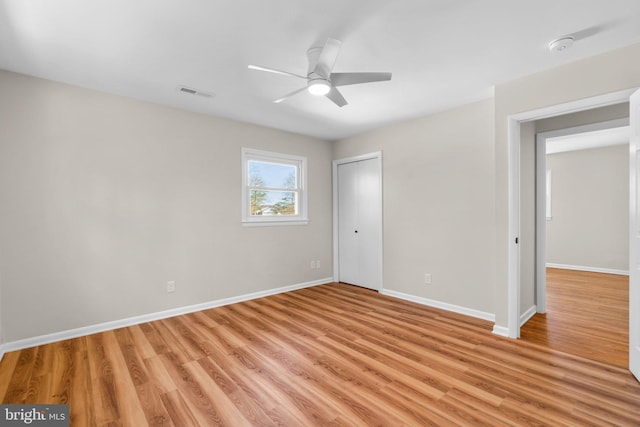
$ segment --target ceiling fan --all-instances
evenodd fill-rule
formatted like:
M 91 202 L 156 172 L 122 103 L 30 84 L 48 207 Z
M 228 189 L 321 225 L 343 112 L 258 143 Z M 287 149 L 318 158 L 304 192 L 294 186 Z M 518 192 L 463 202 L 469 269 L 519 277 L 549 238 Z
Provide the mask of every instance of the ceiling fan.
M 391 73 L 385 72 L 364 72 L 336 73 L 332 72 L 336 60 L 342 43 L 338 40 L 329 38 L 323 47 L 313 47 L 307 51 L 308 63 L 309 63 L 307 75 L 305 76 L 285 71 L 253 65 L 247 67 L 251 69 L 300 78 L 307 81 L 306 86 L 296 90 L 274 101 L 275 103 L 279 103 L 305 90 L 314 95 L 320 96 L 324 95 L 341 108 L 348 103 L 336 87 L 357 84 L 391 80 Z

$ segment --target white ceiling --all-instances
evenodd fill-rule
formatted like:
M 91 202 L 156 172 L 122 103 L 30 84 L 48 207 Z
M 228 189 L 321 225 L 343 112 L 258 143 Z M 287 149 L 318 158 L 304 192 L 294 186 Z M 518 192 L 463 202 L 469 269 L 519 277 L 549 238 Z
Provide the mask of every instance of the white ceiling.
M 491 96 L 495 84 L 640 41 L 640 0 L 545 0 L 527 1 L 497 0 L 323 0 L 0 0 L 0 68 L 185 109 L 333 140 Z M 250 63 L 306 75 L 306 49 L 322 44 L 329 36 L 344 41 L 334 71 L 392 71 L 392 81 L 340 88 L 350 104 L 340 109 L 324 97 L 316 98 L 304 92 L 278 105 L 270 101 L 302 86 L 300 79 L 246 69 Z M 575 46 L 561 53 L 550 53 L 547 48 L 548 41 L 567 34 L 575 35 Z M 175 88 L 182 85 L 217 94 L 212 98 L 186 95 Z

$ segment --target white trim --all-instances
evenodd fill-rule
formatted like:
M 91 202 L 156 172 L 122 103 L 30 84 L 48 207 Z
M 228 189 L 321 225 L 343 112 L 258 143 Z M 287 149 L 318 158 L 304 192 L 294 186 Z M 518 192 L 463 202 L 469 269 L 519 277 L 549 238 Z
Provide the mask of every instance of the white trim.
M 513 338 L 520 338 L 519 322 L 520 306 L 520 244 L 519 246 L 520 234 L 520 137 L 521 129 L 520 122 L 509 116 L 508 121 L 508 135 L 509 141 L 517 140 L 517 144 L 509 144 L 508 150 L 509 154 L 509 181 L 508 185 L 509 205 L 509 212 L 508 216 L 509 220 L 508 229 L 509 240 L 508 253 L 508 263 L 509 267 L 508 272 L 508 300 L 515 303 L 508 305 L 508 337 Z M 511 286 L 514 282 L 518 286 Z
M 537 309 L 536 305 L 532 305 L 527 311 L 520 316 L 520 327 L 521 327 L 527 322 L 538 312 Z
M 584 150 L 602 148 L 620 145 L 627 145 L 629 141 L 629 125 L 625 126 L 617 126 L 589 132 L 573 134 L 559 137 L 549 138 L 546 151 L 548 155 Z
M 456 305 L 442 302 L 399 292 L 386 289 L 380 291 L 381 294 L 409 301 L 435 308 L 457 313 L 484 320 L 495 322 L 495 314 L 490 313 L 477 310 Z
M 638 232 L 640 228 L 639 184 L 640 138 L 640 90 L 634 93 L 629 99 L 630 107 L 629 175 L 629 266 L 630 275 L 629 280 L 629 327 L 628 331 L 629 339 L 629 369 L 636 379 L 640 382 L 640 296 L 639 281 L 640 253 L 638 253 Z
M 627 102 L 629 98 L 637 88 L 631 88 L 614 92 L 581 99 L 528 111 L 515 114 L 508 116 L 520 122 L 533 121 L 541 119 L 563 115 L 606 106 L 618 104 L 623 102 Z
M 538 133 L 539 136 L 546 139 L 556 138 L 585 133 L 600 131 L 617 128 L 625 127 L 629 127 L 629 118 L 623 118 L 619 119 L 616 119 L 582 125 L 573 127 Z
M 271 221 L 265 220 L 259 221 L 254 220 L 250 221 L 243 221 L 242 224 L 243 227 L 257 227 L 280 226 L 291 226 L 308 225 L 310 220 L 283 220 Z
M 383 185 L 382 151 L 379 151 L 371 153 L 333 160 L 332 169 L 333 193 L 333 266 L 334 278 L 336 282 L 340 282 L 339 255 L 338 201 L 338 165 L 373 159 L 378 159 L 380 194 L 379 210 L 380 214 L 380 238 L 379 242 L 380 248 L 379 273 L 380 293 L 384 288 L 384 276 L 383 272 L 384 250 L 384 240 Z
M 492 332 L 494 334 L 508 338 L 509 338 L 509 330 L 507 327 L 497 326 L 499 325 L 494 325 Z
M 545 189 L 545 220 L 547 221 L 552 219 L 552 173 L 551 169 L 546 169 L 545 174 L 546 180 L 545 185 L 541 185 L 539 190 Z
M 0 361 L 4 353 L 8 352 L 88 335 L 168 318 L 213 308 L 287 292 L 334 282 L 333 278 L 329 277 L 312 281 L 233 297 L 187 306 L 162 311 L 103 323 L 39 336 L 0 344 Z
M 546 267 L 551 268 L 563 269 L 581 271 L 582 271 L 611 274 L 622 275 L 629 276 L 629 270 L 624 270 L 614 269 L 595 267 L 583 266 L 571 265 L 552 263 L 546 263 Z
M 338 159 L 333 160 L 333 163 L 336 165 L 361 161 L 373 159 L 382 157 L 382 151 L 376 151 L 378 152 L 373 152 L 361 155 Z
M 551 186 L 552 171 L 546 168 L 546 139 L 543 133 L 538 133 L 535 138 L 536 162 L 536 203 L 535 222 L 536 226 L 535 233 L 536 250 L 535 269 L 535 284 L 536 306 L 539 313 L 546 313 L 546 270 L 545 266 L 546 256 L 546 234 L 547 220 L 551 220 Z
M 307 168 L 307 161 L 306 157 L 241 147 L 242 171 L 242 179 L 241 222 L 243 226 L 270 226 L 293 225 L 308 225 L 308 219 Z M 247 164 L 251 159 L 260 162 L 269 162 L 294 166 L 297 171 L 297 179 L 298 185 L 295 191 L 298 195 L 298 211 L 296 215 L 286 215 L 278 216 L 274 215 L 260 216 L 252 216 L 249 214 L 248 191 L 249 187 L 248 178 Z
M 519 177 L 519 157 L 515 160 L 512 154 L 520 148 L 520 123 L 611 105 L 626 102 L 637 88 L 632 88 L 619 91 L 555 105 L 519 113 L 508 116 L 508 138 L 507 147 L 509 155 L 508 196 L 508 271 L 507 275 L 508 323 L 509 337 L 514 338 L 519 337 L 519 318 L 518 314 L 520 286 L 520 280 L 518 276 L 519 258 L 514 255 L 514 250 L 519 254 L 518 248 L 513 248 L 513 231 L 519 228 L 520 209 L 519 204 L 519 187 L 514 189 Z

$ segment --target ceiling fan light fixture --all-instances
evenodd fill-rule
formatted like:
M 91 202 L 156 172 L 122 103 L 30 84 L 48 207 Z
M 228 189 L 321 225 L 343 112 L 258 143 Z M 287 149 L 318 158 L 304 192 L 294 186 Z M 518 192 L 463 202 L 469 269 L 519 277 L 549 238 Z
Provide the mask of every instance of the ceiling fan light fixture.
M 308 50 L 307 54 L 309 67 L 306 76 L 304 76 L 286 71 L 249 64 L 248 68 L 255 70 L 299 78 L 307 81 L 305 85 L 272 102 L 280 103 L 302 92 L 306 91 L 315 96 L 325 96 L 338 107 L 345 107 L 348 103 L 337 87 L 343 86 L 391 80 L 391 73 L 385 72 L 346 72 L 334 73 L 333 68 L 341 46 L 341 41 L 334 39 L 328 39 L 323 48 L 315 47 Z
M 309 81 L 307 88 L 308 92 L 313 95 L 318 96 L 322 96 L 327 94 L 331 91 L 331 86 L 330 82 L 324 79 L 315 79 Z

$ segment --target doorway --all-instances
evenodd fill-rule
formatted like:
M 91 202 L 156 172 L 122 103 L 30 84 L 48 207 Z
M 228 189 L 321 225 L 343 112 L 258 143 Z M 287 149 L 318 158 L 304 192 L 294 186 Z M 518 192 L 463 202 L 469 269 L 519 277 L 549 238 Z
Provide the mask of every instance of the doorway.
M 630 275 L 629 298 L 629 333 L 630 337 L 629 356 L 629 368 L 639 380 L 640 378 L 640 290 L 637 285 L 640 281 L 638 265 L 640 265 L 640 243 L 640 209 L 637 204 L 640 199 L 640 187 L 638 183 L 640 158 L 640 92 L 637 87 L 608 94 L 516 114 L 508 116 L 508 149 L 509 153 L 508 194 L 508 249 L 507 253 L 508 267 L 508 319 L 507 335 L 512 338 L 520 338 L 520 249 L 518 245 L 520 228 L 520 180 L 519 157 L 521 124 L 539 119 L 621 103 L 630 100 L 630 162 L 629 171 L 630 193 L 630 248 L 629 267 Z
M 628 274 L 628 243 L 622 248 L 618 247 L 617 240 L 628 242 L 628 218 L 623 216 L 628 210 L 628 189 L 622 194 L 617 194 L 615 199 L 619 209 L 612 212 L 619 214 L 612 217 L 609 205 L 605 208 L 599 205 L 603 200 L 593 200 L 599 193 L 601 198 L 611 190 L 620 190 L 628 179 L 628 174 L 612 184 L 610 175 L 628 168 L 628 157 L 623 151 L 628 150 L 629 138 L 628 103 L 614 105 L 618 111 L 609 108 L 609 114 L 617 115 L 624 114 L 621 118 L 537 133 L 535 140 L 536 158 L 535 227 L 536 233 L 535 272 L 535 302 L 538 313 L 546 313 L 546 267 L 555 267 L 616 274 Z M 553 195 L 562 199 L 570 197 L 574 200 L 561 206 L 561 223 L 554 219 L 552 201 L 552 180 L 554 176 L 564 182 L 561 193 Z M 598 233 L 613 231 L 608 225 L 615 219 L 619 220 L 614 234 L 601 236 L 604 242 L 596 236 L 588 235 L 587 248 L 581 248 L 575 240 L 577 228 L 591 229 Z M 610 249 L 615 246 L 615 255 L 603 264 L 601 251 L 590 249 L 597 243 Z M 622 146 L 622 162 L 612 162 L 611 153 L 607 155 L 605 147 Z M 578 194 L 583 186 L 595 180 L 599 181 L 594 194 Z M 548 165 L 549 155 L 556 157 L 572 156 L 573 161 L 556 159 L 556 165 L 562 168 L 553 172 L 554 165 Z M 594 152 L 591 156 L 579 155 L 580 150 L 605 149 L 604 157 Z M 553 233 L 551 255 L 547 251 L 548 225 Z M 597 164 L 604 160 L 608 176 L 603 177 L 601 168 L 596 172 Z M 579 162 L 583 165 L 570 172 L 568 162 Z M 570 227 L 575 231 L 559 235 L 557 228 Z M 590 218 L 581 222 L 582 216 Z M 565 182 L 569 176 L 573 182 Z M 595 207 L 588 206 L 595 202 Z M 563 244 L 559 239 L 566 239 Z
M 629 151 L 628 102 L 616 105 L 534 122 L 536 157 L 535 165 L 536 201 L 528 205 L 535 213 L 535 218 L 523 219 L 524 224 L 533 223 L 536 236 L 535 287 L 527 286 L 534 280 L 532 268 L 523 269 L 532 277 L 521 278 L 522 310 L 535 304 L 521 324 L 521 338 L 553 349 L 607 363 L 623 366 L 628 364 L 628 263 Z M 533 163 L 532 136 L 523 134 L 522 144 L 530 146 L 522 153 L 529 153 L 528 163 Z M 523 265 L 533 265 L 531 256 L 524 256 Z M 523 178 L 523 185 L 533 186 L 533 178 Z M 523 198 L 532 197 L 532 191 L 522 190 Z M 531 174 L 530 168 L 521 168 L 524 175 Z M 521 215 L 530 217 L 523 205 Z
M 521 309 L 520 304 L 521 297 L 520 270 L 520 247 L 519 243 L 521 214 L 520 209 L 520 170 L 521 124 L 566 114 L 627 102 L 636 89 L 634 88 L 566 103 L 525 112 L 509 116 L 508 123 L 509 169 L 509 191 L 508 236 L 509 240 L 508 247 L 508 325 L 506 335 L 512 338 L 520 338 Z
M 336 281 L 360 286 L 378 291 L 382 290 L 382 191 L 381 168 L 381 152 L 361 156 L 335 160 L 333 166 L 334 188 L 334 272 Z

